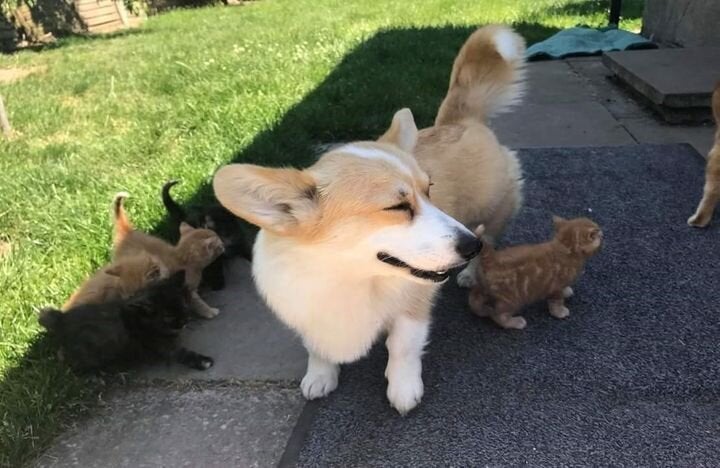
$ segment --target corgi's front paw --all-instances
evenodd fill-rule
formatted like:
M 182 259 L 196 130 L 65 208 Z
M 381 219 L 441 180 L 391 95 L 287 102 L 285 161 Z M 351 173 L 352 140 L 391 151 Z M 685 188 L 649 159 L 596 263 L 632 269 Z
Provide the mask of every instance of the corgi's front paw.
M 330 393 L 337 388 L 338 382 L 339 368 L 332 369 L 327 368 L 325 369 L 308 371 L 301 382 L 301 388 L 303 396 L 307 399 L 311 400 L 327 396 Z
M 411 410 L 416 407 L 421 400 L 424 393 L 424 387 L 421 375 L 422 367 L 419 358 L 416 360 L 389 360 L 385 371 L 385 375 L 388 381 L 387 393 L 387 397 L 390 403 L 401 415 L 405 415 Z

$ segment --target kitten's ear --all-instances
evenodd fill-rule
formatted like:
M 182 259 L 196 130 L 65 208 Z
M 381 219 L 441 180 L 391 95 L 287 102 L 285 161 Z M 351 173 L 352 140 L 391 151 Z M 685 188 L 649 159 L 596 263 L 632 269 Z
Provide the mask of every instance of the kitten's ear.
M 215 228 L 215 223 L 211 216 L 209 215 L 205 215 L 204 222 L 205 228 L 212 230 L 216 229 Z
M 182 235 L 184 235 L 192 231 L 194 228 L 186 222 L 182 221 L 184 222 L 181 222 L 179 228 L 181 236 Z
M 119 265 L 111 265 L 105 268 L 104 273 L 111 276 L 120 277 L 122 274 L 123 269 L 123 265 L 121 264 L 117 264 Z
M 407 108 L 403 108 L 394 114 L 390 128 L 377 140 L 379 142 L 392 144 L 411 154 L 416 144 L 418 136 L 418 130 L 411 111 Z
M 219 202 L 232 213 L 260 227 L 281 235 L 296 235 L 301 231 L 314 225 L 320 216 L 316 183 L 307 172 L 289 168 L 269 168 L 246 164 L 232 164 L 223 167 L 216 173 L 213 182 L 214 192 Z
M 567 221 L 566 219 L 556 215 L 552 215 L 553 225 L 556 230 L 561 226 Z

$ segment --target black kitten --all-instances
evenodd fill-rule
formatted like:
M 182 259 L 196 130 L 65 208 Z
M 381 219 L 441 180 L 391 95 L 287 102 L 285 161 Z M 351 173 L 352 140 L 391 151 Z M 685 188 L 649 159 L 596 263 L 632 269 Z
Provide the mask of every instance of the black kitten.
M 87 304 L 74 307 L 64 312 L 54 309 L 42 309 L 38 322 L 60 341 L 62 357 L 73 367 L 80 371 L 97 370 L 113 366 L 143 362 L 153 358 L 162 358 L 175 361 L 197 370 L 206 370 L 214 364 L 212 359 L 181 347 L 176 342 L 180 331 L 189 321 L 191 314 L 191 293 L 185 285 L 185 272 L 180 271 L 141 290 L 131 298 L 99 304 Z
M 203 283 L 215 290 L 224 289 L 225 281 L 223 265 L 228 258 L 235 256 L 240 256 L 252 262 L 252 249 L 241 220 L 228 210 L 218 203 L 203 206 L 199 205 L 190 205 L 187 211 L 171 198 L 170 189 L 180 182 L 173 180 L 166 183 L 162 189 L 162 200 L 173 222 L 179 228 L 180 222 L 185 222 L 196 228 L 204 228 L 212 230 L 219 236 L 225 246 L 225 252 L 203 271 Z

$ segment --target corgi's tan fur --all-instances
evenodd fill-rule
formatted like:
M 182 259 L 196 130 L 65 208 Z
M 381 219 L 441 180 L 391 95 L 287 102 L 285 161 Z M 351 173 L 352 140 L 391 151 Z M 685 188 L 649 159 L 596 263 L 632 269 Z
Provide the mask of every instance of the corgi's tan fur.
M 708 155 L 703 196 L 695 212 L 688 220 L 689 225 L 695 227 L 704 227 L 708 226 L 712 218 L 717 205 L 720 200 L 720 81 L 716 85 L 712 98 L 712 108 L 717 127 L 715 135 L 714 144 Z
M 331 150 L 306 170 L 269 168 L 243 164 L 226 165 L 215 174 L 214 189 L 218 200 L 233 213 L 261 227 L 254 249 L 253 272 L 259 290 L 280 319 L 300 334 L 309 355 L 307 372 L 300 386 L 308 399 L 325 396 L 337 386 L 340 363 L 352 362 L 364 356 L 382 333 L 388 332 L 387 396 L 393 407 L 403 414 L 415 407 L 422 397 L 421 356 L 427 340 L 432 305 L 440 283 L 447 279 L 449 269 L 467 263 L 479 250 L 479 243 L 468 228 L 484 222 L 489 233 L 498 236 L 521 202 L 521 168 L 513 153 L 502 147 L 485 124 L 486 116 L 503 110 L 519 99 L 525 45 L 521 37 L 505 26 L 487 26 L 476 31 L 463 46 L 453 67 L 449 90 L 439 110 L 435 126 L 418 131 L 409 109 L 397 111 L 387 132 L 376 141 L 357 142 Z

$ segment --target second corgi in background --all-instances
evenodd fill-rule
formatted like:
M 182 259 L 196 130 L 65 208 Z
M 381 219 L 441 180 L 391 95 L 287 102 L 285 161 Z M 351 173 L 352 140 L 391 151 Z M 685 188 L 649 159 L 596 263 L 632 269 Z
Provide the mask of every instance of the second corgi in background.
M 715 88 L 712 99 L 712 106 L 714 118 L 717 126 L 714 144 L 709 153 L 706 169 L 704 189 L 702 198 L 695 212 L 688 220 L 689 225 L 695 227 L 705 227 L 710 223 L 717 204 L 720 199 L 720 82 L 718 82 Z

